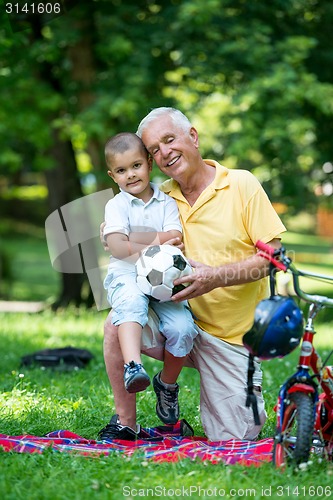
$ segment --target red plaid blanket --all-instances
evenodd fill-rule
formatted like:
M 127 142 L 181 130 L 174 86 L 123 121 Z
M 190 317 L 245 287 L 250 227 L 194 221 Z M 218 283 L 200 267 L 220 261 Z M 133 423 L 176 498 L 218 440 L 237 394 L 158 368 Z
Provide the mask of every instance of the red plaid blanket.
M 0 434 L 0 446 L 3 450 L 21 453 L 41 453 L 50 446 L 54 451 L 63 452 L 73 452 L 87 456 L 93 456 L 110 455 L 116 452 L 121 452 L 126 456 L 130 456 L 139 449 L 145 459 L 149 459 L 159 462 L 175 462 L 184 458 L 197 459 L 214 463 L 222 462 L 228 464 L 254 465 L 258 466 L 264 462 L 270 462 L 272 458 L 272 450 L 273 440 L 270 438 L 257 441 L 249 441 L 233 440 L 212 442 L 202 437 L 185 437 L 180 434 L 180 421 L 174 426 L 163 426 L 141 430 L 142 439 L 133 442 L 121 440 L 99 441 L 86 439 L 67 430 L 53 431 L 42 437 L 30 435 L 12 436 Z

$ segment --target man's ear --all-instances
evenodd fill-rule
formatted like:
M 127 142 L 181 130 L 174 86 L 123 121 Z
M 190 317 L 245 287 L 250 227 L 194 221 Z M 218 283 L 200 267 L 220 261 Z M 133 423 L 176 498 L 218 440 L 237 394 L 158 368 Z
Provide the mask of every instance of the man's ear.
M 200 147 L 199 146 L 199 138 L 197 130 L 193 127 L 191 127 L 190 132 L 190 136 L 196 148 Z
M 151 155 L 148 155 L 148 160 L 147 158 L 148 162 L 149 169 L 150 173 L 152 171 L 153 163 L 153 159 Z

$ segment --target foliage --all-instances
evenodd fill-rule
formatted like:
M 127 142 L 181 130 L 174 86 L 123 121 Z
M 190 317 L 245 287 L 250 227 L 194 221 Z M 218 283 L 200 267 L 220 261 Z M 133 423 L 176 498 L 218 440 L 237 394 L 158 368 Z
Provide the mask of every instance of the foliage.
M 326 2 L 282 2 L 278 0 L 265 5 L 261 2 L 225 1 L 222 8 L 217 9 L 217 2 L 183 4 L 183 17 L 196 15 L 197 22 L 188 24 L 187 30 L 182 31 L 183 36 L 180 66 L 183 74 L 181 91 L 185 97 L 189 89 L 197 96 L 196 101 L 188 101 L 188 108 L 194 115 L 204 113 L 204 119 L 199 119 L 200 131 L 209 122 L 204 137 L 210 136 L 211 152 L 216 155 L 224 155 L 226 164 L 252 170 L 262 181 L 272 200 L 282 200 L 294 208 L 308 207 L 313 198 L 311 178 L 332 155 L 331 147 L 319 140 L 318 131 L 323 129 L 318 116 L 325 118 L 332 115 L 333 93 L 332 80 L 319 69 L 319 65 L 314 66 L 317 50 L 324 58 L 331 51 L 321 34 L 322 23 L 332 16 L 332 7 Z M 203 32 L 204 23 L 208 23 L 209 29 Z M 190 36 L 192 44 L 185 44 Z M 214 123 L 209 127 L 211 117 Z M 201 87 L 198 81 L 205 82 Z
M 138 121 L 151 107 L 172 104 L 184 110 L 200 125 L 203 153 L 222 159 L 226 164 L 252 170 L 263 182 L 271 198 L 282 200 L 297 208 L 308 207 L 313 198 L 311 178 L 332 155 L 333 81 L 329 68 L 333 55 L 333 48 L 328 42 L 333 15 L 333 9 L 329 0 L 293 0 L 289 2 L 274 0 L 268 4 L 260 1 L 228 0 L 145 1 L 98 0 L 84 4 L 74 2 L 74 7 L 47 24 L 41 15 L 27 20 L 27 30 L 12 32 L 7 20 L 1 31 L 1 90 L 3 101 L 0 112 L 1 136 L 0 171 L 6 174 L 19 170 L 51 168 L 55 160 L 50 153 L 52 130 L 58 131 L 63 139 L 68 138 L 75 147 L 78 167 L 80 153 L 88 152 L 90 166 L 100 183 L 108 181 L 104 172 L 103 145 L 107 137 L 121 130 L 135 130 Z
M 104 145 L 109 136 L 123 130 L 135 131 L 139 121 L 153 106 L 170 105 L 178 107 L 187 113 L 200 132 L 202 155 L 212 156 L 227 166 L 252 170 L 263 184 L 271 199 L 288 204 L 290 212 L 313 209 L 318 200 L 332 203 L 332 170 L 323 177 L 322 165 L 332 165 L 333 82 L 331 72 L 327 70 L 333 57 L 333 47 L 327 43 L 333 18 L 333 9 L 329 0 L 274 0 L 270 2 L 237 0 L 139 0 L 96 0 L 92 2 L 80 2 L 69 0 L 67 11 L 51 20 L 45 15 L 19 15 L 22 22 L 1 10 L 0 47 L 0 88 L 2 99 L 0 110 L 0 194 L 11 186 L 22 186 L 28 172 L 37 172 L 45 178 L 50 212 L 91 191 L 110 186 L 117 190 L 105 172 Z M 83 297 L 83 278 L 77 275 L 62 276 L 62 290 L 55 306 L 74 301 L 89 303 L 90 297 Z M 30 215 L 24 204 L 16 207 L 19 217 L 27 219 Z M 23 190 L 11 189 L 11 193 L 20 194 Z

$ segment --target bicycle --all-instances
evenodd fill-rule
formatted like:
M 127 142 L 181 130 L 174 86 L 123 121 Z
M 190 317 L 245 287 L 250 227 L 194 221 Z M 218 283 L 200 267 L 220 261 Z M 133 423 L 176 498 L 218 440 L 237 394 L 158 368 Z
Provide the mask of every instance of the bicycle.
M 298 363 L 296 372 L 283 383 L 280 389 L 276 408 L 276 429 L 273 448 L 273 463 L 276 467 L 283 468 L 288 463 L 300 464 L 308 461 L 312 450 L 322 454 L 331 460 L 333 456 L 333 366 L 326 365 L 333 353 L 333 349 L 324 362 L 314 347 L 313 342 L 315 334 L 314 321 L 318 313 L 325 307 L 333 307 L 333 299 L 322 295 L 315 295 L 309 294 L 302 290 L 300 284 L 300 277 L 308 277 L 333 283 L 333 276 L 329 276 L 301 271 L 292 263 L 292 259 L 286 255 L 285 248 L 276 249 L 258 240 L 256 244 L 260 255 L 266 258 L 271 264 L 271 279 L 275 285 L 277 269 L 292 275 L 293 287 L 296 294 L 300 299 L 310 304 L 305 322 Z

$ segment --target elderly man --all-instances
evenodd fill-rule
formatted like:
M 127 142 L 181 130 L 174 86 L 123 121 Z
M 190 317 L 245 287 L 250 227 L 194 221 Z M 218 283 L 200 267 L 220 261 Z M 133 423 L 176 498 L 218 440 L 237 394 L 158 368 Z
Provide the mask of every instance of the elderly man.
M 204 160 L 200 154 L 198 132 L 181 112 L 173 108 L 155 108 L 140 123 L 137 132 L 161 171 L 171 178 L 159 188 L 176 200 L 183 229 L 184 250 L 194 269 L 193 274 L 176 282 L 190 282 L 189 286 L 174 296 L 175 301 L 188 300 L 200 331 L 185 365 L 197 368 L 200 374 L 200 409 L 202 425 L 209 440 L 244 439 L 255 439 L 266 419 L 261 387 L 262 379 L 260 365 L 256 362 L 253 380 L 261 425 L 255 425 L 252 409 L 246 407 L 248 352 L 242 344 L 242 338 L 253 322 L 255 308 L 259 301 L 268 296 L 267 261 L 256 253 L 255 242 L 259 239 L 276 247 L 280 246 L 280 234 L 286 230 L 257 179 L 248 171 L 234 169 L 230 170 L 213 160 Z M 136 439 L 140 428 L 136 423 L 136 406 L 135 395 L 126 392 L 121 375 L 123 363 L 116 329 L 108 317 L 105 324 L 104 354 L 107 371 L 114 396 L 116 414 L 100 433 L 100 438 Z M 157 330 L 158 321 L 152 316 L 143 341 L 143 353 L 163 360 L 163 338 Z M 158 403 L 163 405 L 166 412 L 178 405 L 177 390 L 174 395 L 167 386 L 156 392 Z

